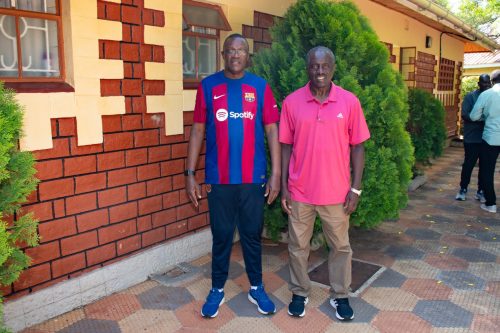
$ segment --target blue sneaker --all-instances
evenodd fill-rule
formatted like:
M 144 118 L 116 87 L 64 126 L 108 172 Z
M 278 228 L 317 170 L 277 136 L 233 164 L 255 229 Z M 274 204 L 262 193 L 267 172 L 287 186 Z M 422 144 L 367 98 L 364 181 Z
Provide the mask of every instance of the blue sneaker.
M 259 285 L 257 289 L 250 289 L 248 296 L 249 301 L 257 305 L 259 312 L 266 315 L 269 314 L 273 314 L 276 312 L 276 308 L 273 302 L 268 296 L 265 291 L 263 285 Z
M 206 301 L 202 308 L 201 313 L 202 317 L 212 318 L 217 317 L 218 313 L 219 306 L 223 304 L 224 302 L 224 292 L 219 290 L 215 288 L 212 288 L 209 293 L 206 299 Z

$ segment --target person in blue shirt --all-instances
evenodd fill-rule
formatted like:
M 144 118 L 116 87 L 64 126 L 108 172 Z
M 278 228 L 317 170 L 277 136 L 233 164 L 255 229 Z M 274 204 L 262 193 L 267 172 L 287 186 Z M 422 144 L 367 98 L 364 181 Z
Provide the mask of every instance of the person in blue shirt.
M 484 118 L 485 125 L 482 137 L 482 144 L 480 156 L 481 179 L 480 180 L 486 201 L 480 207 L 484 210 L 493 213 L 497 213 L 496 200 L 496 196 L 494 188 L 494 175 L 496 162 L 500 151 L 500 70 L 495 70 L 491 75 L 491 79 L 493 87 L 481 94 L 476 102 L 470 115 L 470 119 L 474 121 Z

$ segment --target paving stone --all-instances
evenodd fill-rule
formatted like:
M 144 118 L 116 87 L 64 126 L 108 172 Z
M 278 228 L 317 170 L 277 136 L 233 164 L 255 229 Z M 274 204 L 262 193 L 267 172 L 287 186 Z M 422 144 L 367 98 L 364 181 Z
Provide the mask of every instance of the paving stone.
M 186 288 L 180 287 L 173 287 L 157 286 L 142 293 L 137 296 L 141 304 L 144 309 L 153 309 L 174 310 L 180 307 L 193 301 L 194 298 L 189 292 Z
M 496 316 L 500 315 L 500 299 L 499 299 L 485 291 L 479 290 L 454 290 L 452 295 L 449 300 L 475 314 L 486 315 L 492 315 Z
M 475 263 L 470 263 L 467 271 L 487 281 L 492 281 L 498 279 L 500 276 L 500 266 L 498 262 L 477 262 Z
M 263 333 L 261 332 L 278 333 L 282 331 L 268 318 L 255 318 L 241 317 L 237 317 L 232 320 L 220 328 L 217 332 L 224 333 L 231 333 L 244 331 L 250 333 Z
M 415 305 L 418 301 L 418 297 L 413 294 L 398 288 L 368 288 L 362 296 L 363 300 L 381 310 L 388 311 L 412 311 Z
M 120 327 L 116 321 L 109 320 L 87 319 L 83 319 L 57 332 L 60 333 L 69 333 L 96 332 L 117 333 L 121 333 Z
M 485 281 L 482 279 L 468 272 L 460 271 L 443 271 L 438 274 L 438 279 L 442 281 L 452 288 L 462 290 L 483 290 L 485 287 Z
M 403 275 L 391 269 L 387 269 L 369 286 L 374 287 L 400 287 L 404 282 L 407 278 Z
M 174 312 L 177 318 L 183 327 L 205 330 L 219 330 L 223 326 L 235 318 L 235 315 L 225 302 L 219 308 L 219 314 L 214 318 L 205 318 L 201 316 L 201 311 L 204 301 L 194 301 L 179 308 Z
M 461 328 L 446 328 L 448 327 L 442 328 L 438 328 L 434 327 L 433 329 L 432 327 L 431 333 L 477 333 L 469 329 Z
M 439 215 L 435 215 L 427 214 L 420 217 L 424 220 L 432 222 L 441 223 L 453 224 L 454 220 L 450 218 L 445 216 Z
M 425 261 L 432 266 L 444 270 L 465 270 L 469 267 L 469 263 L 465 260 L 451 255 L 441 254 L 431 254 L 426 256 Z
M 316 332 L 324 332 L 331 322 L 331 320 L 322 312 L 315 308 L 308 308 L 306 315 L 302 318 L 297 318 L 289 316 L 286 309 L 279 310 L 279 312 L 272 316 L 271 320 L 282 332 L 293 333 Z
M 248 296 L 248 292 L 245 291 L 237 295 L 227 302 L 227 306 L 239 317 L 260 317 L 265 316 L 258 311 L 257 306 L 249 301 Z M 275 305 L 277 310 L 281 310 L 285 305 L 277 298 L 273 294 L 268 294 L 269 298 L 273 301 Z
M 465 209 L 456 205 L 450 204 L 436 204 L 434 207 L 439 210 L 452 213 L 455 214 L 461 214 L 465 212 Z
M 405 233 L 413 238 L 417 240 L 438 240 L 442 235 L 439 233 L 432 230 L 419 228 L 412 228 L 406 230 Z
M 481 242 L 475 238 L 464 235 L 444 235 L 441 240 L 441 244 L 446 245 L 451 247 L 455 247 L 466 248 L 464 247 L 473 248 L 478 248 Z
M 230 263 L 228 274 L 228 279 L 235 279 L 242 275 L 246 273 L 245 270 L 244 266 L 238 262 L 233 260 Z M 204 273 L 204 277 L 209 278 L 211 278 L 211 273 L 212 271 L 211 266 L 211 262 L 209 262 L 202 266 L 203 268 Z
M 424 261 L 420 260 L 398 260 L 393 264 L 392 269 L 409 278 L 434 278 L 438 275 L 439 271 L 438 269 L 428 264 Z
M 34 328 L 39 330 L 43 332 L 51 332 L 58 331 L 71 325 L 85 318 L 85 313 L 83 309 L 76 309 L 76 310 L 66 313 L 53 319 L 40 324 L 35 326 Z
M 487 286 L 486 291 L 491 294 L 499 298 L 500 298 L 500 281 L 492 281 L 487 284 Z
M 443 247 L 437 240 L 416 240 L 414 244 L 415 247 L 420 250 L 426 253 L 437 253 L 450 251 L 448 247 L 444 248 Z
M 498 256 L 496 257 L 500 256 L 500 247 L 498 243 L 494 242 L 482 242 L 479 247 L 479 248 L 488 252 L 492 254 Z
M 479 316 L 475 316 L 472 324 L 472 328 L 474 332 L 481 333 L 498 333 L 500 325 L 500 316 L 487 316 L 477 315 Z
M 172 311 L 164 310 L 157 310 L 141 309 L 130 316 L 120 321 L 119 324 L 122 333 L 152 332 L 173 332 L 181 328 L 181 325 L 174 313 Z
M 135 295 L 129 294 L 118 293 L 102 299 L 94 303 L 85 306 L 84 311 L 88 318 L 108 320 L 120 320 L 139 310 L 141 306 L 138 299 Z
M 469 230 L 466 234 L 471 237 L 482 241 L 489 242 L 494 242 L 498 243 L 500 240 L 500 236 L 496 233 L 489 231 L 485 231 L 484 229 L 482 230 Z
M 397 259 L 422 259 L 424 255 L 424 252 L 419 250 L 414 247 L 406 245 L 390 245 L 385 251 L 385 253 Z
M 416 315 L 427 321 L 434 326 L 439 327 L 469 327 L 472 321 L 473 316 L 471 312 L 466 310 L 463 308 L 456 305 L 449 301 L 431 300 L 422 300 L 418 302 L 413 311 Z
M 290 269 L 288 264 L 284 264 L 277 272 L 276 270 L 276 274 L 280 277 L 285 281 L 290 281 Z
M 481 223 L 491 226 L 497 226 L 499 225 L 498 218 L 486 217 L 478 217 L 477 220 L 480 224 Z
M 368 303 L 363 299 L 359 297 L 349 297 L 349 303 L 353 309 L 356 323 L 370 323 L 379 311 L 376 307 Z M 336 317 L 336 313 L 335 309 L 331 305 L 329 299 L 326 299 L 319 307 L 320 311 L 333 320 L 338 321 Z
M 373 321 L 372 325 L 377 328 L 380 332 L 385 333 L 399 333 L 403 332 L 408 333 L 429 333 L 431 330 L 431 326 L 429 323 L 412 313 L 395 311 L 383 311 L 378 314 Z
M 470 248 L 458 248 L 454 250 L 453 249 L 452 253 L 454 256 L 465 259 L 469 262 L 495 262 L 497 258 L 496 257 L 496 256 L 486 251 L 480 249 Z
M 379 330 L 366 323 L 359 323 L 356 317 L 354 321 L 346 322 L 334 322 L 330 324 L 327 328 L 324 333 L 340 333 L 338 332 L 347 333 L 379 333 Z
M 452 293 L 452 289 L 437 280 L 431 279 L 409 279 L 402 285 L 402 289 L 412 293 L 422 299 L 433 300 L 448 300 Z

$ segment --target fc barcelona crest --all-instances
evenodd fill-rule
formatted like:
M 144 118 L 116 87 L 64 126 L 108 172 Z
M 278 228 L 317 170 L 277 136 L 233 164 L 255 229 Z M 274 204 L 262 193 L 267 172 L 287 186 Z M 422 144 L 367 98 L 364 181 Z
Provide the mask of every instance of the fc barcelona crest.
M 255 95 L 254 93 L 250 93 L 246 92 L 245 95 L 245 101 L 250 102 L 254 102 L 255 100 Z

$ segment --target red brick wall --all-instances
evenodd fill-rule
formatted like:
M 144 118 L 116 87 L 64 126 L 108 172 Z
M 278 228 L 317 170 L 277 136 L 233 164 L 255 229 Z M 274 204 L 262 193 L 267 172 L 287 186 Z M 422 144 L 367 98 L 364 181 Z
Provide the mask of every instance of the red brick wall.
M 194 209 L 184 192 L 184 171 L 192 112 L 184 113 L 185 130 L 183 135 L 166 136 L 164 129 L 165 120 L 163 114 L 146 114 L 146 95 L 165 94 L 165 81 L 147 80 L 144 73 L 144 61 L 164 62 L 165 52 L 162 46 L 144 44 L 143 25 L 164 26 L 165 18 L 162 12 L 143 8 L 143 0 L 122 0 L 122 4 L 98 1 L 98 18 L 123 21 L 123 41 L 99 41 L 100 57 L 104 59 L 124 59 L 124 80 L 101 80 L 101 96 L 125 95 L 126 115 L 102 116 L 104 136 L 103 144 L 77 146 L 76 120 L 72 118 L 54 119 L 52 123 L 53 148 L 34 152 L 37 160 L 37 176 L 41 181 L 36 192 L 31 195 L 29 204 L 24 205 L 25 211 L 34 213 L 39 222 L 40 246 L 24 249 L 34 259 L 31 266 L 14 284 L 3 289 L 3 293 L 11 298 L 18 297 L 121 259 L 150 246 L 187 234 L 204 227 L 208 224 L 206 199 L 201 200 L 199 212 Z M 201 169 L 197 175 L 199 181 L 203 181 L 204 173 Z M 205 167 L 201 158 L 199 169 Z
M 262 48 L 271 48 L 272 39 L 269 30 L 269 28 L 273 26 L 275 20 L 280 19 L 280 17 L 265 13 L 254 11 L 254 26 L 246 25 L 242 25 L 242 35 L 247 38 L 250 38 L 254 40 L 254 53 L 258 52 Z

